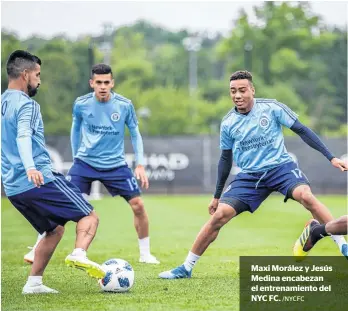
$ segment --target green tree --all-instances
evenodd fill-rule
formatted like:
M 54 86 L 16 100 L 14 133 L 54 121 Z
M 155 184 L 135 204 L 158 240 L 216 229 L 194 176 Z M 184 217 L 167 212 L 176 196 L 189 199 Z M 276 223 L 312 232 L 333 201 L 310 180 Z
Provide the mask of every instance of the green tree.
M 45 133 L 53 135 L 64 134 L 69 134 L 71 125 L 71 115 L 73 103 L 77 96 L 76 92 L 79 81 L 78 69 L 72 57 L 68 57 L 70 50 L 70 44 L 62 39 L 51 41 L 36 52 L 43 60 L 41 72 L 42 82 L 39 93 L 35 98 L 40 104 L 43 117 L 45 124 Z
M 225 38 L 220 34 L 212 36 L 207 33 L 192 33 L 186 30 L 171 31 L 144 21 L 120 27 L 106 36 L 85 36 L 73 41 L 63 36 L 46 39 L 34 36 L 22 41 L 13 33 L 2 29 L 2 86 L 3 91 L 7 86 L 5 65 L 8 55 L 17 48 L 27 49 L 42 58 L 42 84 L 36 99 L 40 104 L 45 123 L 45 132 L 52 135 L 69 134 L 70 129 L 72 104 L 75 98 L 90 91 L 88 82 L 91 66 L 102 61 L 104 57 L 101 45 L 106 39 L 112 40 L 111 63 L 115 78 L 115 91 L 131 99 L 136 109 L 149 108 L 151 113 L 148 119 L 140 117 L 140 125 L 150 135 L 161 135 L 217 133 L 220 120 L 233 106 L 229 94 L 229 76 L 233 71 L 245 68 L 252 70 L 257 97 L 275 98 L 289 106 L 300 116 L 300 120 L 321 134 L 330 135 L 345 135 L 347 131 L 346 119 L 347 115 L 347 32 L 343 29 L 331 29 L 312 11 L 309 3 L 285 3 L 267 2 L 254 7 L 256 21 L 252 23 L 247 13 L 241 10 L 229 35 Z M 189 54 L 183 46 L 183 40 L 190 36 L 199 36 L 202 40 L 201 50 L 197 52 L 198 84 L 199 89 L 193 97 L 188 94 L 188 82 Z
M 308 3 L 299 3 L 295 5 L 290 3 L 281 3 L 267 2 L 254 8 L 257 21 L 252 25 L 246 12 L 241 11 L 235 27 L 228 38 L 221 41 L 217 48 L 218 57 L 222 60 L 228 61 L 228 66 L 231 71 L 247 67 L 252 67 L 252 72 L 263 86 L 263 90 L 267 90 L 268 94 L 263 93 L 265 97 L 272 97 L 293 94 L 287 100 L 286 105 L 295 106 L 297 110 L 309 115 L 306 119 L 318 132 L 322 132 L 327 128 L 333 130 L 340 128 L 340 123 L 336 121 L 344 112 L 341 106 L 334 103 L 334 96 L 337 92 L 336 85 L 340 85 L 340 96 L 346 91 L 341 83 L 329 78 L 331 65 L 326 56 L 332 57 L 333 47 L 339 44 L 337 40 L 338 35 L 326 27 L 321 19 L 312 13 Z M 346 60 L 346 55 L 343 48 L 340 50 L 336 48 L 336 68 Z M 346 74 L 340 71 L 340 81 L 346 81 Z M 341 43 L 342 48 L 345 43 Z
M 4 31 L 2 31 L 1 34 L 1 84 L 1 88 L 2 92 L 6 89 L 7 89 L 8 82 L 6 68 L 6 63 L 8 58 L 11 53 L 18 49 L 22 49 L 22 45 L 20 41 L 17 39 L 16 34 Z

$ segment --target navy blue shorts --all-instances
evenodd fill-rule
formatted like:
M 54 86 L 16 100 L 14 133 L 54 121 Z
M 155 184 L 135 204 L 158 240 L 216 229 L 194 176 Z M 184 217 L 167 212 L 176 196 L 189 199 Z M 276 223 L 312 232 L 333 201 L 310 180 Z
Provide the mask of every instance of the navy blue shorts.
M 55 229 L 59 225 L 63 226 L 69 221 L 77 222 L 82 218 L 90 214 L 93 208 L 83 197 L 79 189 L 74 185 L 65 179 L 64 175 L 53 173 L 56 178 L 55 180 L 44 185 L 39 188 L 34 188 L 22 193 L 8 197 L 11 202 L 15 207 L 31 224 L 41 235 L 45 231 L 49 232 Z
M 142 195 L 137 182 L 130 168 L 126 165 L 108 170 L 102 170 L 94 168 L 81 160 L 76 158 L 73 165 L 69 171 L 66 178 L 79 188 L 81 192 L 90 195 L 91 187 L 92 182 L 97 180 L 101 182 L 112 196 L 120 195 L 127 201 L 133 198 Z
M 265 172 L 255 173 L 239 173 L 226 189 L 223 194 L 220 200 L 220 203 L 224 203 L 234 206 L 230 202 L 236 200 L 242 202 L 241 206 L 246 206 L 250 212 L 254 212 L 261 204 L 272 192 L 277 191 L 285 195 L 284 201 L 286 202 L 288 198 L 292 198 L 292 192 L 298 185 L 303 184 L 309 185 L 309 181 L 302 171 L 300 170 L 295 162 L 289 162 Z

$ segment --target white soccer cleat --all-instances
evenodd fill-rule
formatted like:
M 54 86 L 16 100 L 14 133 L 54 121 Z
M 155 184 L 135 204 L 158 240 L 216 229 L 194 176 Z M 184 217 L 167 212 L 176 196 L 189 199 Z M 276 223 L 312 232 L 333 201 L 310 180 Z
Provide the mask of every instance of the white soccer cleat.
M 140 256 L 139 261 L 140 263 L 155 264 L 160 264 L 160 260 L 159 262 L 156 257 L 151 254 L 147 254 L 149 255 L 144 255 Z
M 33 247 L 29 247 L 27 248 L 31 249 L 28 253 L 24 255 L 24 261 L 30 264 L 33 264 L 34 260 L 35 252 L 35 248 Z
M 78 256 L 70 254 L 66 257 L 65 262 L 68 266 L 77 268 L 86 271 L 88 275 L 94 278 L 100 279 L 104 278 L 104 277 L 106 273 L 99 264 L 96 263 L 90 260 L 85 256 Z
M 22 294 L 55 294 L 59 293 L 58 291 L 50 288 L 42 284 L 31 285 L 27 285 L 27 284 L 23 287 Z

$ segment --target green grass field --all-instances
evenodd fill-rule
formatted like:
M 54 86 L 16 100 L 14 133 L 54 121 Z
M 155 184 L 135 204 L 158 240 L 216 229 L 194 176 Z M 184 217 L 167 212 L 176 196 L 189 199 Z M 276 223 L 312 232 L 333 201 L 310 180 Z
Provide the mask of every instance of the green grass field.
M 46 271 L 44 279 L 45 284 L 60 291 L 60 295 L 22 296 L 21 291 L 31 267 L 22 261 L 28 245 L 32 245 L 36 240 L 36 233 L 27 222 L 6 199 L 2 199 L 2 273 L 1 278 L 2 310 L 29 311 L 96 310 L 239 310 L 239 256 L 244 255 L 259 256 L 272 255 L 291 256 L 293 244 L 310 215 L 302 206 L 292 201 L 284 204 L 282 196 L 275 195 L 270 197 L 254 214 L 245 213 L 234 219 L 222 229 L 218 238 L 208 249 L 195 268 L 191 279 L 169 281 L 158 279 L 158 273 L 174 267 L 183 262 L 199 229 L 208 219 L 207 206 L 210 200 L 210 196 L 143 196 L 149 216 L 152 252 L 162 261 L 158 266 L 138 264 L 138 248 L 131 210 L 121 198 L 108 198 L 92 202 L 100 217 L 100 225 L 97 235 L 88 252 L 89 258 L 100 263 L 110 258 L 121 258 L 130 262 L 135 271 L 135 286 L 126 294 L 111 294 L 101 293 L 95 280 L 90 279 L 84 272 L 64 266 L 64 259 L 74 246 L 75 226 L 72 222 L 66 226 L 65 236 L 59 245 Z M 323 196 L 319 198 L 331 209 L 335 217 L 346 214 L 347 198 L 343 196 Z M 338 249 L 330 239 L 325 239 L 318 244 L 310 255 L 339 255 Z

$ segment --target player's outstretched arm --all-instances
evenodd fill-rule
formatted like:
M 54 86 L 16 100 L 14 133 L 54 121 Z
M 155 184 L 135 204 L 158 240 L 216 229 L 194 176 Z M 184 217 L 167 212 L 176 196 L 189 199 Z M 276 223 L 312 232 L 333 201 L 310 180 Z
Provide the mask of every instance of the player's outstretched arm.
M 137 165 L 134 171 L 135 177 L 139 180 L 140 180 L 142 188 L 148 189 L 149 185 L 149 183 L 144 166 L 144 152 L 142 136 L 141 136 L 138 125 L 135 127 L 131 127 L 129 128 L 131 139 L 132 144 L 135 155 Z
M 299 120 L 296 120 L 292 126 L 289 128 L 301 137 L 301 139 L 314 149 L 320 152 L 331 162 L 334 167 L 338 168 L 342 171 L 346 171 L 348 166 L 345 162 L 335 157 L 334 156 L 325 145 L 321 140 L 318 135 L 314 133 L 311 129 L 302 124 Z
M 17 136 L 16 141 L 20 157 L 22 161 L 24 167 L 27 173 L 28 180 L 33 182 L 37 188 L 44 183 L 44 180 L 41 172 L 36 169 L 32 153 L 32 136 L 37 120 L 39 113 L 39 106 L 34 104 L 31 102 L 24 105 L 19 109 L 17 119 Z

